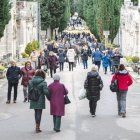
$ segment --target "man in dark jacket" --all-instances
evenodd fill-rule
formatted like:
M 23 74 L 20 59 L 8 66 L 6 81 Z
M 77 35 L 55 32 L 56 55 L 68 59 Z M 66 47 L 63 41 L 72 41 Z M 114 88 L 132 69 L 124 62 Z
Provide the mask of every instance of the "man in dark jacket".
M 93 118 L 94 117 L 95 117 L 96 108 L 97 104 L 97 102 L 100 98 L 100 89 L 101 91 L 103 87 L 103 83 L 102 80 L 97 71 L 98 71 L 98 67 L 95 65 L 93 65 L 91 72 L 88 72 L 87 77 L 84 84 L 84 88 L 86 89 L 87 97 L 88 101 L 89 99 L 89 104 L 90 112 Z
M 120 58 L 124 57 L 120 54 L 120 53 L 118 49 L 116 48 L 114 53 L 111 57 L 112 59 L 112 63 L 113 69 L 112 74 L 114 74 L 116 69 L 118 69 L 118 67 L 120 64 Z
M 81 56 L 83 63 L 84 69 L 87 69 L 88 67 L 88 62 L 87 64 L 88 59 L 88 55 L 87 50 L 84 49 L 82 52 Z
M 96 48 L 96 50 L 97 51 L 93 52 L 92 57 L 94 63 L 96 63 L 94 64 L 98 66 L 98 71 L 99 71 L 101 63 L 102 58 L 102 54 L 99 49 L 100 48 Z
M 8 89 L 7 102 L 5 103 L 10 104 L 11 99 L 11 95 L 12 87 L 14 87 L 14 94 L 13 103 L 16 103 L 17 95 L 17 89 L 19 81 L 20 77 L 21 79 L 22 74 L 20 68 L 16 66 L 16 62 L 13 60 L 9 63 L 11 63 L 11 67 L 8 68 L 6 75 L 8 82 Z

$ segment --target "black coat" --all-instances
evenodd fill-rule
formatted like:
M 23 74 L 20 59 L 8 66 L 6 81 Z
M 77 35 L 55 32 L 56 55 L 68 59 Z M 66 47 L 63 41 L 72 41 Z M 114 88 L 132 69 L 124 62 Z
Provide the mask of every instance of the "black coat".
M 87 99 L 90 100 L 98 101 L 100 98 L 100 89 L 101 91 L 103 87 L 103 83 L 101 78 L 98 73 L 99 72 L 88 72 L 87 77 L 84 84 L 84 88 L 86 89 L 87 95 Z
M 21 78 L 22 74 L 21 69 L 20 71 L 20 67 L 14 66 L 10 66 L 12 67 L 9 67 L 7 71 L 6 76 L 9 82 L 13 83 L 14 84 L 18 83 L 20 78 Z

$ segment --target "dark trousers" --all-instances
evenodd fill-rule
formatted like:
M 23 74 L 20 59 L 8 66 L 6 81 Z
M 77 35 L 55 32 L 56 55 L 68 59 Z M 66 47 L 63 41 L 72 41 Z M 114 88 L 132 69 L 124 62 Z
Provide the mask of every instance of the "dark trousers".
M 94 62 L 96 66 L 97 64 L 98 70 L 99 71 L 101 63 L 101 61 L 95 61 L 96 62 Z
M 54 115 L 53 117 L 54 129 L 59 130 L 60 130 L 61 122 L 61 116 L 56 116 Z
M 117 72 L 118 68 L 119 65 L 113 65 L 112 72 L 113 73 Z
M 104 67 L 105 73 L 106 75 L 107 71 L 107 67 Z
M 97 102 L 90 100 L 89 103 L 90 113 L 93 115 L 95 115 L 96 110 Z
M 86 68 L 87 70 L 88 66 L 87 60 L 83 60 L 83 64 L 85 70 Z
M 69 71 L 71 71 L 72 70 L 73 72 L 74 62 L 69 62 Z
M 13 100 L 16 101 L 17 97 L 17 91 L 18 83 L 14 83 L 14 84 L 8 81 L 8 91 L 7 100 L 10 101 L 11 99 L 11 95 L 12 87 L 14 87 L 14 96 Z
M 54 69 L 50 69 L 50 74 L 52 78 L 53 76 L 53 72 L 56 73 L 56 69 L 52 70 Z
M 60 62 L 59 65 L 60 63 L 60 71 L 63 71 L 64 66 L 64 62 Z
M 36 124 L 40 124 L 41 120 L 42 113 L 42 109 L 35 109 L 35 120 Z
M 112 71 L 112 63 L 110 59 L 109 64 L 110 71 Z

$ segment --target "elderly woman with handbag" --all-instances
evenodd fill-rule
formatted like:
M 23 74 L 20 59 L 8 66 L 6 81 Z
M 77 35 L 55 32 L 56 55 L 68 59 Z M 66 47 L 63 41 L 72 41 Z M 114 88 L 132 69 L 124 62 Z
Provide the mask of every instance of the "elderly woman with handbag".
M 90 112 L 92 116 L 93 117 L 97 116 L 95 114 L 97 105 L 97 101 L 100 100 L 100 91 L 101 91 L 103 87 L 103 83 L 101 78 L 98 72 L 98 67 L 95 65 L 93 65 L 91 70 L 92 71 L 88 72 L 87 77 L 84 84 L 84 88 L 86 89 L 87 97 L 88 101 L 89 99 L 89 104 Z
M 54 131 L 59 132 L 60 132 L 61 121 L 61 117 L 64 116 L 65 112 L 65 99 L 64 101 L 66 95 L 68 94 L 68 90 L 65 88 L 64 84 L 63 84 L 59 82 L 60 80 L 60 76 L 56 74 L 53 76 L 54 82 L 49 85 L 48 88 L 50 95 L 50 114 L 53 115 Z

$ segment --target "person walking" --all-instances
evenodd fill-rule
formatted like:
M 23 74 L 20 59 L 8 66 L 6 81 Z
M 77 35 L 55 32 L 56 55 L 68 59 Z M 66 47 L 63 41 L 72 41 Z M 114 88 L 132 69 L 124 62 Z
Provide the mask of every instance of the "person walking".
M 83 49 L 82 52 L 81 56 L 83 63 L 84 69 L 88 69 L 88 61 L 87 63 L 88 59 L 88 53 L 86 49 Z
M 32 101 L 31 99 L 30 104 L 30 109 L 34 109 L 35 113 L 36 130 L 36 133 L 43 132 L 40 129 L 41 118 L 42 114 L 42 110 L 45 109 L 45 96 L 48 97 L 49 95 L 47 84 L 45 80 L 46 76 L 46 73 L 42 70 L 40 69 L 36 71 L 35 76 L 32 78 L 33 79 L 29 81 L 28 92 L 30 95 L 30 91 L 33 89 L 34 85 L 39 91 L 40 95 L 38 100 L 36 101 Z
M 53 77 L 53 73 L 56 73 L 57 65 L 58 60 L 53 51 L 50 51 L 48 59 L 48 66 L 49 64 L 51 79 Z
M 74 64 L 75 60 L 76 53 L 75 52 L 73 48 L 71 47 L 70 47 L 67 52 L 67 56 L 66 54 L 68 60 L 69 66 L 69 71 L 73 70 L 72 71 L 73 71 Z
M 105 51 L 103 56 L 102 57 L 102 62 L 104 70 L 104 74 L 107 74 L 107 69 L 109 65 L 110 57 L 109 59 L 108 53 L 109 52 Z
M 59 49 L 58 54 L 58 58 L 60 71 L 63 71 L 64 67 L 65 55 L 64 51 L 61 47 L 61 49 Z
M 34 48 L 32 52 L 30 55 L 31 62 L 32 64 L 32 66 L 35 70 L 37 67 L 37 63 L 38 55 L 36 50 Z
M 64 96 L 66 96 L 68 93 L 68 91 L 64 85 L 65 84 L 63 84 L 59 82 L 60 80 L 60 76 L 57 74 L 56 73 L 53 77 L 54 82 L 49 85 L 48 88 L 50 95 L 51 99 L 50 100 L 50 114 L 53 115 L 54 131 L 59 132 L 60 132 L 61 121 L 61 117 L 65 115 L 65 111 Z
M 22 69 L 21 67 L 22 78 L 21 85 L 23 85 L 24 100 L 23 102 L 29 101 L 28 100 L 28 92 L 27 92 L 29 80 L 31 80 L 35 73 L 35 69 L 31 66 L 31 62 L 29 61 L 28 60 L 25 64 L 25 65 Z
M 88 101 L 89 99 L 89 104 L 90 112 L 93 118 L 94 117 L 96 116 L 96 113 L 97 101 L 100 100 L 100 91 L 102 90 L 103 86 L 103 82 L 98 72 L 98 67 L 95 65 L 93 65 L 91 70 L 92 71 L 88 72 L 87 77 L 84 84 L 84 88 L 86 89 L 87 97 Z
M 112 68 L 113 66 L 112 74 L 114 74 L 118 69 L 119 64 L 120 66 L 120 59 L 123 58 L 122 54 L 120 53 L 118 48 L 117 47 L 114 51 L 113 55 L 111 56 L 112 62 Z
M 116 81 L 114 80 L 117 79 L 118 86 L 118 90 L 116 94 L 117 95 L 118 109 L 118 115 L 124 117 L 126 117 L 126 99 L 128 88 L 131 84 L 132 86 L 133 81 L 131 76 L 125 68 L 126 67 L 122 64 L 120 64 L 118 70 L 118 72 L 113 75 L 111 82 L 112 82 Z
M 17 97 L 17 91 L 19 80 L 20 79 L 22 75 L 21 72 L 20 67 L 17 67 L 16 65 L 16 61 L 14 60 L 13 59 L 10 63 L 11 65 L 8 69 L 6 73 L 6 75 L 8 82 L 8 92 L 6 104 L 10 104 L 11 99 L 11 95 L 12 87 L 14 87 L 14 94 L 13 103 L 16 103 Z
M 38 57 L 38 69 L 41 69 L 41 67 L 44 71 L 45 69 L 45 59 L 44 52 L 42 51 L 40 51 L 40 55 Z M 42 67 L 43 65 L 43 68 Z
M 101 63 L 102 55 L 103 54 L 99 51 L 99 47 L 98 49 L 97 47 L 95 52 L 93 52 L 92 57 L 94 64 L 98 66 L 98 73 L 99 71 Z

